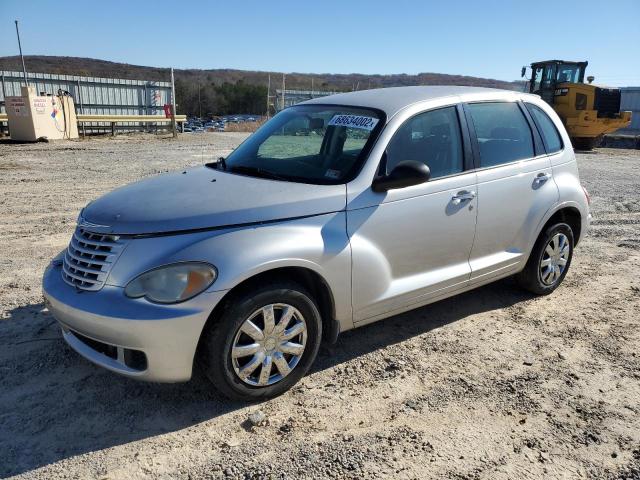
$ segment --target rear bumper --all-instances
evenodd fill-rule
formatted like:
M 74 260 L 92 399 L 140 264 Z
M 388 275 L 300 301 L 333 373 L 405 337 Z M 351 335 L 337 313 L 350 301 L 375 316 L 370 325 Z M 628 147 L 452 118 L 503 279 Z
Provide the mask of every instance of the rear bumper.
M 123 288 L 105 285 L 99 292 L 79 291 L 62 280 L 60 266 L 50 266 L 45 273 L 43 280 L 43 292 L 46 304 L 52 314 L 62 326 L 63 337 L 72 348 L 89 360 L 107 369 L 126 376 L 148 381 L 167 382 L 187 381 L 191 378 L 194 357 L 201 333 L 210 313 L 226 292 L 222 291 L 203 293 L 188 301 L 174 305 L 163 305 L 153 304 L 143 299 L 130 299 L 124 295 Z

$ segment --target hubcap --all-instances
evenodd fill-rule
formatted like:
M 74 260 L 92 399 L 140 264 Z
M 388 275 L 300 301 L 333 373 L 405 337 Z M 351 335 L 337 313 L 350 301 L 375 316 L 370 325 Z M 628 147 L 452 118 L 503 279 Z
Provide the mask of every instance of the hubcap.
M 275 384 L 288 375 L 297 365 L 304 352 L 307 338 L 307 326 L 303 316 L 297 309 L 290 305 L 278 303 L 267 305 L 257 310 L 248 317 L 240 327 L 233 341 L 231 355 L 233 367 L 236 374 L 243 382 L 253 386 L 266 386 Z
M 540 278 L 545 285 L 553 285 L 562 275 L 568 263 L 570 252 L 570 245 L 568 237 L 562 233 L 556 233 L 550 240 L 544 250 L 540 264 Z

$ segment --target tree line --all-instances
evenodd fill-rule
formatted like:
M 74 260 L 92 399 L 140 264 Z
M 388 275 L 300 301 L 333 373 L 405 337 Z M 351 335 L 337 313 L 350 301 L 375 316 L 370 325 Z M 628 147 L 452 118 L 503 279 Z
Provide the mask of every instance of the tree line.
M 218 85 L 214 83 L 199 83 L 182 79 L 176 79 L 175 83 L 177 108 L 177 114 L 185 114 L 189 116 L 207 117 L 232 114 L 256 114 L 261 115 L 266 112 L 267 86 L 248 84 L 240 80 L 234 83 L 226 82 Z
M 267 84 L 271 76 L 271 96 L 277 88 L 281 88 L 282 72 L 274 72 L 225 69 L 175 69 L 177 113 L 195 116 L 201 116 L 249 113 L 254 114 L 265 114 Z M 524 85 L 521 81 L 508 82 L 499 80 L 468 76 L 434 73 L 371 75 L 354 73 L 346 74 L 317 73 L 312 74 L 291 72 L 286 74 L 286 89 L 334 91 L 343 91 L 411 85 L 464 85 L 511 89 L 521 91 Z M 34 72 L 154 81 L 170 81 L 169 68 L 140 66 L 81 57 L 28 56 L 24 58 L 29 72 Z M 19 56 L 0 57 L 0 70 L 22 71 L 22 64 Z

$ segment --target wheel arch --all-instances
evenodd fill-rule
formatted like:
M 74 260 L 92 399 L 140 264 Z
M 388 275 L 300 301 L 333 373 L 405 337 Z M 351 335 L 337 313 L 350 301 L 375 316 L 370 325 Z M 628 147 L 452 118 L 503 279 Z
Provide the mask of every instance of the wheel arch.
M 577 245 L 582 236 L 582 215 L 576 206 L 568 205 L 564 205 L 553 212 L 539 230 L 536 239 L 551 225 L 555 223 L 565 223 L 570 226 L 574 237 L 574 246 Z
M 258 285 L 263 285 L 283 280 L 296 282 L 310 292 L 319 307 L 322 323 L 322 340 L 334 344 L 340 332 L 339 323 L 336 319 L 336 308 L 333 294 L 328 283 L 321 274 L 310 268 L 299 266 L 281 266 L 274 268 L 257 272 L 241 281 L 231 288 L 212 310 L 203 329 L 200 338 L 207 329 L 213 327 L 227 305 L 240 295 L 252 290 Z
M 578 243 L 584 234 L 583 227 L 583 217 L 578 205 L 573 202 L 567 202 L 557 206 L 555 209 L 551 209 L 540 223 L 530 244 L 526 257 L 526 261 L 523 262 L 521 269 L 525 267 L 536 242 L 549 226 L 557 222 L 567 223 L 571 228 L 574 235 L 574 248 Z

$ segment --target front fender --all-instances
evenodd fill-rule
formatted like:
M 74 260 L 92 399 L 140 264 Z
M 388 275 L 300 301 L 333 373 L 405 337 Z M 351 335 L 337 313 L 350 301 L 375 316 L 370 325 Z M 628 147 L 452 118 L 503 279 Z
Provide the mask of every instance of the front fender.
M 181 261 L 203 261 L 215 265 L 219 275 L 208 292 L 229 290 L 255 275 L 271 270 L 284 267 L 299 267 L 311 270 L 323 278 L 332 293 L 336 318 L 339 322 L 341 331 L 352 329 L 351 292 L 351 252 L 346 230 L 345 212 L 339 212 L 294 220 L 196 233 L 132 239 L 113 268 L 107 280 L 108 284 L 122 287 L 142 272 L 158 266 Z

